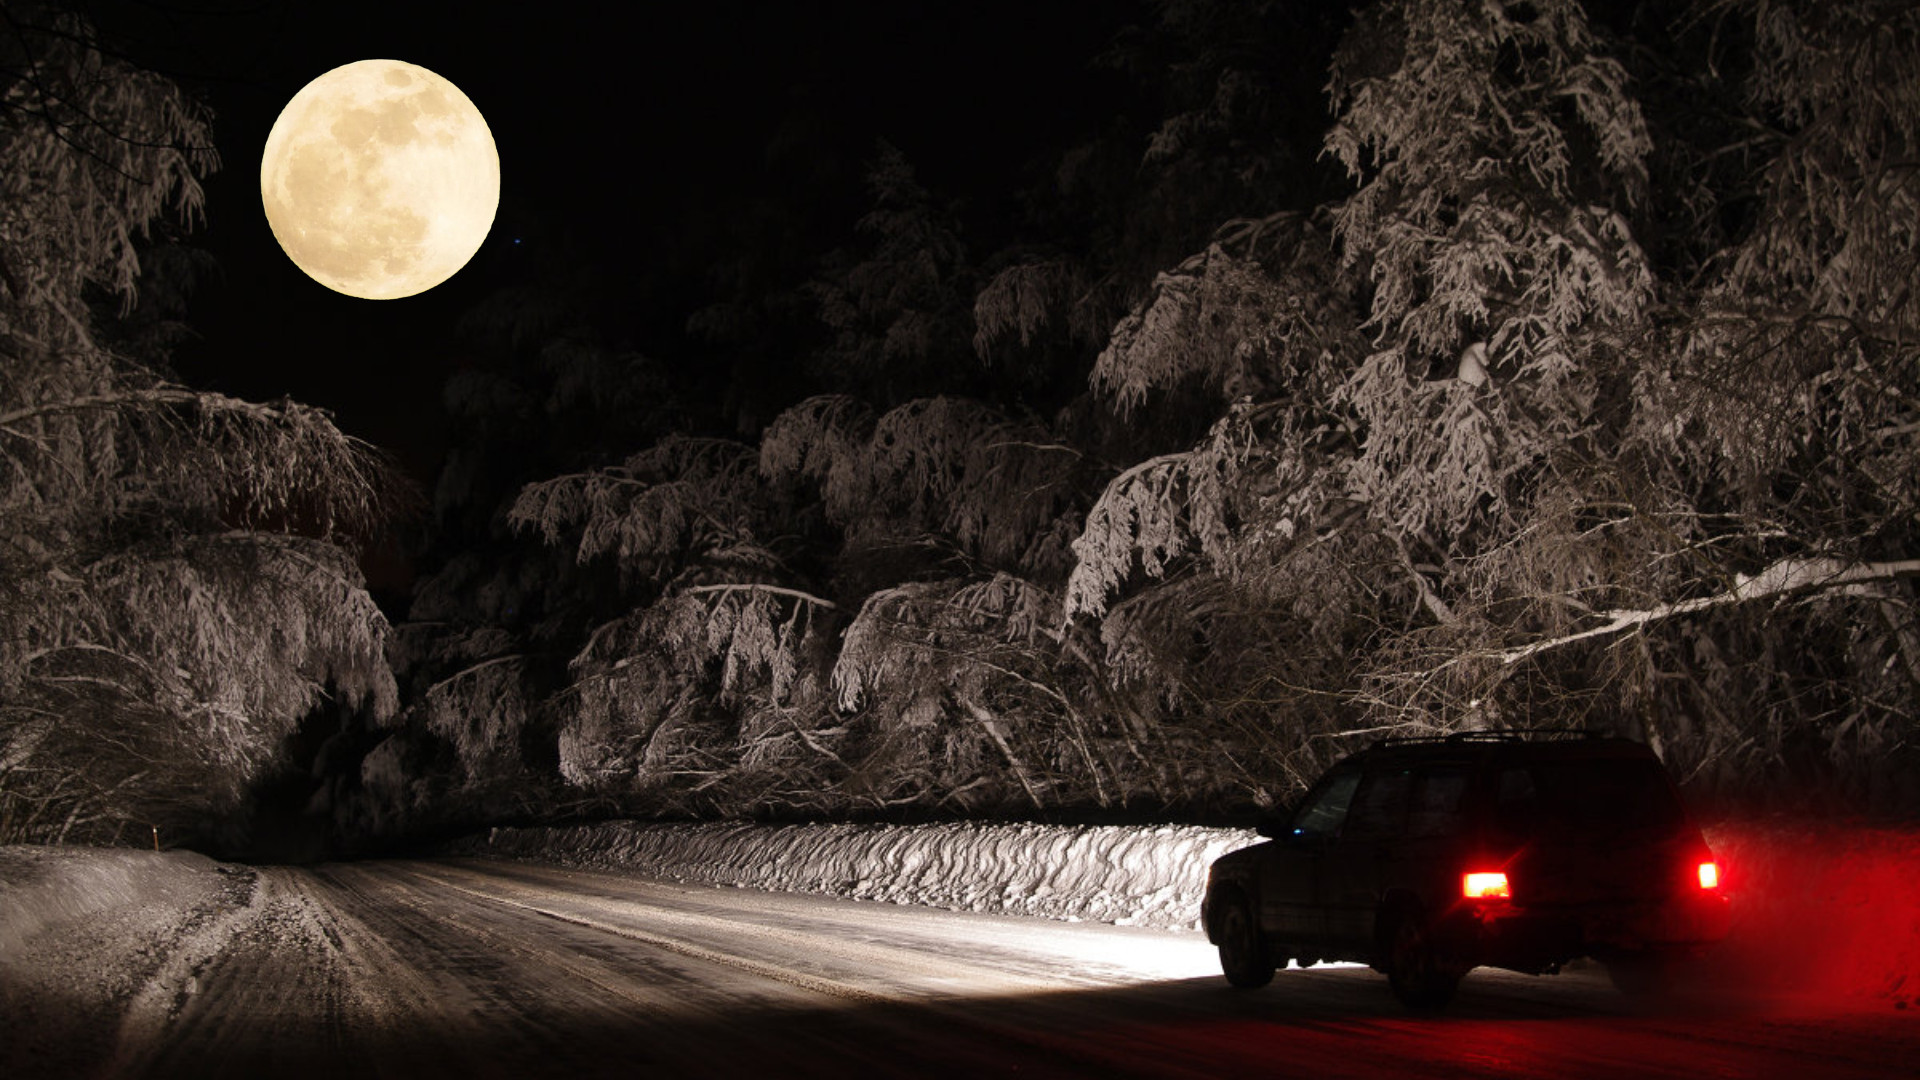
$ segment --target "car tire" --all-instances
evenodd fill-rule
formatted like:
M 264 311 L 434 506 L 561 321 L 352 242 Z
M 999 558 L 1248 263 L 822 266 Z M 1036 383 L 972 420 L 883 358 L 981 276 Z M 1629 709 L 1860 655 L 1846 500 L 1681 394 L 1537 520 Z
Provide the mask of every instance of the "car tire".
M 1381 937 L 1385 953 L 1383 966 L 1393 994 L 1406 1008 L 1422 1011 L 1438 1010 L 1451 1002 L 1463 974 L 1447 961 L 1433 939 L 1431 923 L 1417 905 L 1409 903 L 1396 906 L 1384 914 Z
M 1276 968 L 1268 945 L 1255 922 L 1250 905 L 1245 897 L 1236 894 L 1222 899 L 1218 910 L 1216 936 L 1221 967 L 1226 978 L 1232 986 L 1244 989 L 1254 989 L 1266 986 L 1272 981 Z

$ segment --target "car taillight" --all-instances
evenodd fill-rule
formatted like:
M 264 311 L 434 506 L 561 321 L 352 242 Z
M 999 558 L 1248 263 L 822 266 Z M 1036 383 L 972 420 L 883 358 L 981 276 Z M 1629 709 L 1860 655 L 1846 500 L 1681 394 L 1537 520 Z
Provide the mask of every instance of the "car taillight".
M 1719 885 L 1719 872 L 1717 863 L 1710 861 L 1698 863 L 1697 872 L 1697 877 L 1700 888 L 1707 890 L 1716 889 Z
M 1466 898 L 1480 900 L 1510 898 L 1511 894 L 1507 875 L 1499 870 L 1488 872 L 1468 872 L 1463 877 L 1463 893 Z

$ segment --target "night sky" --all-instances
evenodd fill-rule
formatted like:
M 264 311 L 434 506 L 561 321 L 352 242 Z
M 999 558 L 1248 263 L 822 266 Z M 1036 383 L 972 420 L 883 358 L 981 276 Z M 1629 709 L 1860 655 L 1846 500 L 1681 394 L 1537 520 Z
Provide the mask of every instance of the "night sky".
M 220 265 L 197 289 L 188 319 L 197 337 L 174 352 L 174 366 L 189 384 L 261 401 L 285 396 L 333 410 L 342 429 L 392 450 L 423 486 L 430 485 L 444 444 L 441 385 L 463 362 L 458 320 L 499 289 L 530 274 L 585 270 L 618 298 L 623 343 L 672 364 L 683 351 L 686 314 L 711 299 L 707 277 L 748 213 L 787 215 L 819 239 L 818 253 L 847 240 L 866 203 L 860 172 L 882 138 L 903 149 L 927 187 L 990 217 L 1024 179 L 1021 171 L 1039 148 L 1058 143 L 1098 110 L 1111 111 L 1119 80 L 1089 63 L 1138 6 L 993 2 L 887 3 L 714 3 L 623 6 L 470 2 L 279 4 L 204 0 L 194 4 L 115 2 L 84 5 L 109 45 L 172 77 L 212 107 L 223 169 L 207 181 L 207 223 L 193 237 Z M 427 294 L 372 302 L 337 295 L 303 275 L 278 249 L 261 211 L 257 182 L 261 147 L 280 108 L 310 79 L 347 62 L 393 57 L 430 68 L 457 84 L 486 116 L 501 157 L 502 201 L 488 241 L 465 270 Z

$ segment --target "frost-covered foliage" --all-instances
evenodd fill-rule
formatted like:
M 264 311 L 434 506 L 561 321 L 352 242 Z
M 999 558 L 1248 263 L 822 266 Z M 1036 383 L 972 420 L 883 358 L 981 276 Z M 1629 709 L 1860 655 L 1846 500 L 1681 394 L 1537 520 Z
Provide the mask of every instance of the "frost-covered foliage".
M 981 403 L 943 397 L 909 402 L 877 417 L 857 398 L 827 395 L 807 400 L 776 419 L 762 439 L 756 476 L 704 467 L 705 458 L 655 448 L 655 468 L 679 467 L 644 490 L 697 492 L 706 518 L 733 522 L 725 543 L 696 543 L 671 507 L 632 492 L 633 464 L 603 482 L 568 478 L 530 487 L 515 508 L 516 521 L 580 529 L 582 558 L 672 555 L 685 561 L 653 574 L 663 591 L 594 633 L 574 662 L 561 744 L 562 773 L 575 786 L 669 799 L 746 799 L 768 806 L 879 806 L 943 796 L 962 772 L 961 788 L 990 784 L 1016 760 L 1027 773 L 1020 800 L 1055 805 L 1038 773 L 1003 728 L 1002 713 L 1033 711 L 1014 698 L 1037 692 L 1055 714 L 1065 699 L 1048 682 L 1059 610 L 1047 591 L 1013 575 L 1022 568 L 1057 575 L 1066 567 L 1063 522 L 1073 520 L 1078 456 L 1035 422 L 1014 420 Z M 853 619 L 784 561 L 741 559 L 778 520 L 775 508 L 796 489 L 800 499 L 818 499 L 854 573 L 832 592 L 873 576 L 865 561 L 892 548 L 908 551 L 904 567 L 981 567 L 980 576 L 886 582 L 863 599 Z M 623 522 L 640 513 L 671 544 L 614 542 L 601 520 Z M 932 661 L 964 641 L 982 646 L 977 662 Z M 905 649 L 902 634 L 920 633 L 932 655 Z M 1006 802 L 1010 793 L 996 790 L 979 797 Z
M 863 243 L 831 258 L 811 290 L 820 322 L 831 331 L 833 341 L 814 358 L 811 367 L 830 386 L 861 389 L 884 400 L 920 395 L 949 375 L 942 369 L 967 359 L 966 305 L 971 295 L 965 249 L 956 220 L 919 181 L 909 160 L 895 147 L 882 140 L 865 176 L 875 205 L 856 225 Z
M 969 558 L 986 567 L 1003 567 L 1050 576 L 1065 569 L 1064 535 L 1052 526 L 1075 509 L 1080 454 L 1034 419 L 1012 417 L 978 403 L 943 398 L 908 403 L 880 417 L 865 452 L 870 480 L 867 508 L 887 512 L 897 522 L 948 537 Z
M 761 435 L 759 467 L 764 474 L 775 479 L 800 479 L 813 485 L 828 514 L 840 521 L 852 521 L 860 514 L 873 482 L 864 450 L 872 439 L 875 423 L 874 411 L 862 400 L 850 395 L 835 394 L 814 396 L 780 413 Z
M 1050 331 L 1081 337 L 1093 329 L 1088 324 L 1086 298 L 1089 286 L 1076 263 L 1062 258 L 1044 259 L 1025 258 L 994 273 L 975 298 L 973 347 L 983 361 L 1012 348 L 1015 340 L 1021 349 L 1031 348 Z
M 529 706 L 525 684 L 525 657 L 504 650 L 513 644 L 504 633 L 494 628 L 438 641 L 439 650 L 449 659 L 472 660 L 462 668 L 434 682 L 420 693 L 415 709 L 421 711 L 426 728 L 452 745 L 464 770 L 470 775 L 501 767 L 511 771 L 519 764 L 517 741 L 528 722 Z
M 1074 503 L 1081 454 L 1031 418 L 1017 418 L 979 401 L 946 397 L 909 401 L 877 417 L 856 399 L 836 395 L 808 399 L 776 418 L 761 440 L 761 470 L 777 481 L 801 480 L 813 485 L 831 522 L 844 530 L 852 542 L 878 542 L 941 535 L 967 557 L 990 565 L 1052 573 L 1064 568 L 1062 537 L 1050 528 Z
M 1908 164 L 1920 127 L 1920 61 L 1911 45 L 1920 30 L 1920 13 L 1899 4 L 1857 3 L 1835 7 L 1755 1 L 1716 3 L 1704 14 L 1744 26 L 1755 38 L 1753 71 L 1743 87 L 1752 135 L 1737 148 L 1753 168 L 1747 186 L 1722 198 L 1751 197 L 1752 226 L 1716 260 L 1677 348 L 1681 355 L 1664 389 L 1703 416 L 1706 442 L 1695 450 L 1722 458 L 1743 495 L 1768 499 L 1767 479 L 1780 473 L 1833 472 L 1838 483 L 1825 498 L 1808 491 L 1791 500 L 1797 525 L 1866 531 L 1872 523 L 1808 520 L 1854 513 L 1848 505 L 1913 509 L 1920 491 L 1920 438 L 1916 438 L 1916 335 L 1920 313 L 1913 294 L 1920 272 L 1920 178 Z M 1842 474 L 1827 459 L 1845 460 L 1851 467 Z
M 1895 797 L 1889 753 L 1912 742 L 1916 661 L 1913 376 L 1914 174 L 1900 156 L 1917 141 L 1912 13 L 1904 5 L 1715 3 L 1663 24 L 1671 39 L 1615 42 L 1573 1 L 1465 4 L 1404 0 L 1364 9 L 1334 60 L 1329 87 L 1337 114 L 1325 145 L 1357 187 L 1332 207 L 1339 271 L 1310 278 L 1255 256 L 1224 263 L 1217 244 L 1161 279 L 1154 295 L 1120 324 L 1095 376 L 1123 410 L 1186 378 L 1243 392 L 1197 446 L 1137 463 L 1110 482 L 1078 540 L 1067 610 L 1099 616 L 1116 668 L 1174 695 L 1214 658 L 1180 650 L 1221 578 L 1316 628 L 1290 654 L 1248 662 L 1291 703 L 1334 698 L 1347 726 L 1439 728 L 1566 721 L 1622 728 L 1659 744 L 1684 776 L 1731 790 L 1792 778 L 1868 800 Z M 1245 391 L 1244 358 L 1271 355 L 1269 328 L 1325 284 L 1352 304 L 1311 303 L 1320 336 L 1340 344 L 1307 358 L 1310 381 Z M 1654 169 L 1641 92 L 1695 109 Z M 1690 68 L 1745 80 L 1719 89 L 1661 83 Z M 1667 266 L 1643 237 L 1657 223 L 1690 222 L 1696 235 L 1658 238 Z
M 218 155 L 209 139 L 206 112 L 160 75 L 135 68 L 96 49 L 91 29 L 78 17 L 38 5 L 15 3 L 4 13 L 9 38 L 4 54 L 7 169 L 0 188 L 0 227 L 6 234 L 10 331 L 51 346 L 89 344 L 93 336 L 82 295 L 87 286 L 100 287 L 126 307 L 134 304 L 141 268 L 140 247 L 157 221 L 174 218 L 191 225 L 202 213 L 204 196 L 198 178 L 218 167 Z
M 1119 321 L 1093 367 L 1092 384 L 1128 415 L 1154 395 L 1197 381 L 1224 401 L 1289 396 L 1318 401 L 1326 396 L 1329 366 L 1337 371 L 1356 346 L 1352 295 L 1342 278 L 1327 232 L 1303 215 L 1284 213 L 1257 220 L 1236 220 L 1223 225 L 1206 249 L 1156 277 L 1149 296 Z
M 870 809 L 909 804 L 988 808 L 1116 805 L 1147 794 L 1168 803 L 1198 790 L 1189 761 L 1173 766 L 1154 750 L 1169 740 L 1141 725 L 1127 703 L 1103 698 L 1098 652 L 1063 622 L 1059 586 L 1088 488 L 1086 456 L 1033 419 L 1016 419 L 980 402 L 946 397 L 911 401 L 876 417 L 859 399 L 839 395 L 811 398 L 776 419 L 762 438 L 759 462 L 766 484 L 754 498 L 816 501 L 841 542 L 826 576 L 809 582 L 793 565 L 691 562 L 625 617 L 599 628 L 573 662 L 560 739 L 561 772 L 576 788 L 643 798 L 684 811 L 741 805 L 769 809 Z M 531 487 L 516 513 L 530 523 L 536 507 L 570 524 L 631 511 L 562 494 L 575 479 Z M 590 557 L 626 557 L 616 543 L 593 546 Z M 771 520 L 742 503 L 739 520 Z
M 1326 147 L 1361 185 L 1334 213 L 1345 259 L 1363 266 L 1373 289 L 1367 325 L 1377 345 L 1339 393 L 1365 427 L 1365 442 L 1350 471 L 1351 482 L 1373 511 L 1400 531 L 1438 537 L 1500 514 L 1528 477 L 1569 441 L 1590 434 L 1620 344 L 1635 332 L 1653 296 L 1653 275 L 1626 215 L 1643 200 L 1649 139 L 1626 74 L 1574 0 L 1514 4 L 1412 0 L 1368 9 L 1335 60 L 1330 89 L 1339 116 Z M 1380 56 L 1402 56 L 1399 66 L 1378 71 Z
M 216 166 L 204 113 L 169 82 L 98 50 L 84 22 L 40 8 L 8 6 L 4 108 L 0 115 L 0 350 L 0 578 L 0 838 L 111 838 L 129 823 L 172 823 L 231 807 L 323 695 L 385 718 L 397 708 L 395 687 L 383 655 L 387 630 L 348 551 L 397 507 L 395 477 L 382 456 L 338 431 L 324 412 L 289 402 L 259 405 L 173 385 L 153 368 L 116 350 L 100 300 L 129 313 L 140 299 L 141 259 L 156 231 L 194 223 L 202 204 L 199 177 Z
M 766 567 L 777 561 L 755 538 L 754 517 L 763 508 L 753 448 L 733 441 L 674 437 L 629 458 L 619 466 L 542 481 L 525 487 L 508 511 L 508 523 L 523 530 L 536 530 L 549 545 L 567 537 L 581 563 L 610 555 L 622 570 L 653 581 L 668 581 L 692 563 Z
M 831 678 L 840 710 L 855 715 L 870 713 L 883 739 L 892 784 L 903 790 L 944 788 L 946 797 L 968 806 L 967 792 L 984 785 L 997 785 L 1009 772 L 1034 808 L 1049 805 L 1049 763 L 1029 761 L 1045 739 L 1031 730 L 1041 718 L 1073 719 L 1061 715 L 1070 707 L 1045 672 L 1054 655 L 1045 633 L 1056 620 L 1054 599 L 1028 582 L 1001 575 L 984 582 L 950 581 L 908 583 L 870 595 L 848 628 Z M 1003 802 L 1007 793 L 989 792 Z
M 1046 163 L 1009 246 L 973 262 L 960 243 L 964 208 L 941 203 L 891 149 L 868 172 L 874 206 L 853 243 L 807 275 L 826 344 L 806 355 L 807 388 L 748 444 L 647 437 L 597 457 L 623 465 L 543 479 L 520 492 L 512 521 L 582 568 L 618 568 L 613 610 L 587 624 L 551 706 L 566 784 L 650 811 L 851 812 L 906 805 L 1004 811 L 1088 805 L 1240 806 L 1278 803 L 1357 738 L 1473 726 L 1589 724 L 1647 737 L 1686 780 L 1750 795 L 1789 778 L 1855 802 L 1908 803 L 1920 658 L 1916 316 L 1916 28 L 1909 4 L 1716 0 L 1600 8 L 1571 0 L 1383 0 L 1356 8 L 1251 0 L 1163 0 L 1103 58 L 1161 110 L 1122 118 Z M 1331 117 L 1297 104 L 1323 92 Z
M 829 721 L 821 705 L 825 692 L 818 656 L 823 630 L 834 622 L 832 604 L 797 591 L 757 586 L 715 586 L 690 589 L 601 628 L 574 662 L 559 745 L 563 778 L 576 789 L 650 800 L 653 807 L 708 811 L 733 799 L 765 807 L 805 805 L 829 788 L 834 746 L 846 732 Z
M 733 441 L 672 437 L 628 458 L 621 466 L 534 483 L 523 490 L 509 514 L 511 524 L 569 548 L 581 563 L 609 562 L 618 567 L 634 600 L 628 613 L 596 625 L 568 665 L 566 689 L 548 704 L 555 714 L 560 777 L 580 790 L 657 799 L 657 805 L 699 810 L 761 783 L 804 793 L 810 774 L 793 756 L 820 758 L 811 728 L 824 697 L 818 637 L 832 628 L 835 603 L 783 581 L 794 578 L 781 555 L 784 503 L 759 468 L 765 453 Z

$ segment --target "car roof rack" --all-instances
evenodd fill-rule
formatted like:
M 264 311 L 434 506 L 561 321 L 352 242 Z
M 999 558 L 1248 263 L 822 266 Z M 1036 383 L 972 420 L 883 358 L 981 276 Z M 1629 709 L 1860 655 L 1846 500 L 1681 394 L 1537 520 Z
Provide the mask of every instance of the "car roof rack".
M 1442 735 L 1416 736 L 1389 736 L 1372 743 L 1372 747 L 1485 743 L 1515 743 L 1543 739 L 1598 739 L 1608 737 L 1606 733 L 1588 729 L 1539 727 L 1489 730 L 1458 731 Z

